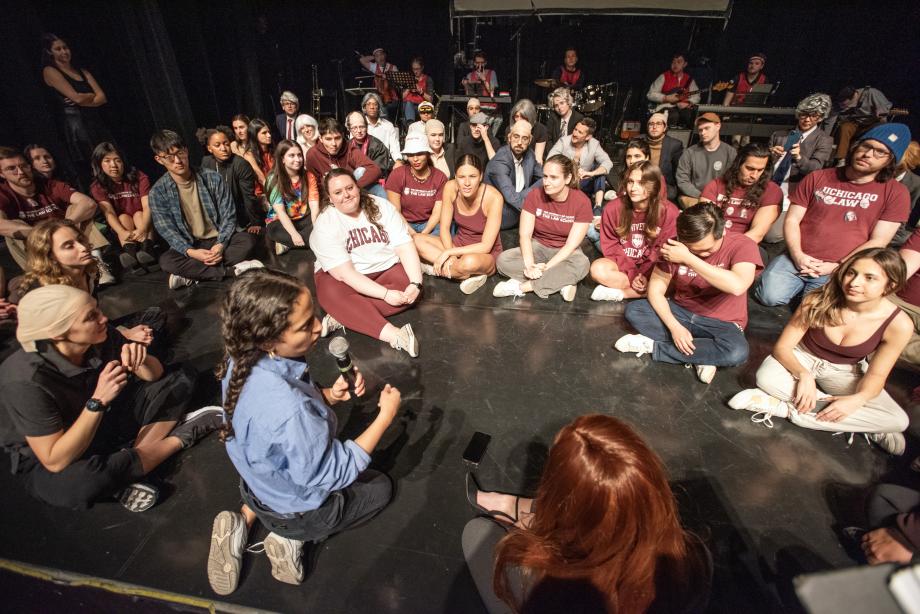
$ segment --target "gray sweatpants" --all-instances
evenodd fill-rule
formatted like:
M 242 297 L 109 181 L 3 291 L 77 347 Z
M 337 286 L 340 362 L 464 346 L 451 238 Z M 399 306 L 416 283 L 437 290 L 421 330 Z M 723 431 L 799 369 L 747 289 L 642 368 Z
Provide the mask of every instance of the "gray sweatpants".
M 568 258 L 546 270 L 540 278 L 535 280 L 530 280 L 535 294 L 544 299 L 568 285 L 574 285 L 587 276 L 590 266 L 590 262 L 579 246 Z M 502 252 L 497 259 L 497 269 L 502 275 L 513 278 L 521 282 L 528 281 L 524 274 L 524 262 L 520 248 L 514 248 Z M 547 247 L 532 238 L 531 242 L 533 253 L 534 263 L 544 263 L 553 258 L 560 248 Z
M 867 433 L 890 432 L 904 432 L 908 427 L 909 417 L 884 389 L 879 395 L 842 420 L 835 422 L 817 420 L 814 413 L 800 413 L 790 406 L 790 421 L 801 427 L 822 431 Z M 814 375 L 818 389 L 830 395 L 839 396 L 854 394 L 863 375 L 863 365 L 834 364 L 819 358 L 797 346 L 793 351 L 799 362 Z M 796 382 L 788 371 L 770 354 L 758 369 L 756 376 L 757 386 L 769 395 L 791 404 L 795 394 Z

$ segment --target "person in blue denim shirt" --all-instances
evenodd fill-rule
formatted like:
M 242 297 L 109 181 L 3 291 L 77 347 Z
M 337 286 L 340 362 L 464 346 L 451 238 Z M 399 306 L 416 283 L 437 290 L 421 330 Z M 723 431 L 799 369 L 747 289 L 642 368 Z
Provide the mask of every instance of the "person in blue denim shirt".
M 304 542 L 320 543 L 333 534 L 369 519 L 389 503 L 393 486 L 387 475 L 368 469 L 370 455 L 394 418 L 400 403 L 400 392 L 387 384 L 381 392 L 378 415 L 361 435 L 345 442 L 336 439 L 337 420 L 331 406 L 349 399 L 349 383 L 341 376 L 331 388 L 320 388 L 312 379 L 303 358 L 321 334 L 321 323 L 315 316 L 312 295 L 301 280 L 282 272 L 260 269 L 239 278 L 227 293 L 220 311 L 227 355 L 217 371 L 223 382 L 224 405 L 228 421 L 221 433 L 231 460 L 241 477 L 240 488 L 244 504 L 240 512 L 222 511 L 214 521 L 208 565 L 209 582 L 217 594 L 230 594 L 238 585 L 242 554 L 249 530 L 257 518 L 270 533 L 263 544 L 271 563 L 273 576 L 284 583 L 299 584 L 304 578 L 302 555 Z M 353 393 L 360 397 L 366 391 L 362 375 L 356 374 Z

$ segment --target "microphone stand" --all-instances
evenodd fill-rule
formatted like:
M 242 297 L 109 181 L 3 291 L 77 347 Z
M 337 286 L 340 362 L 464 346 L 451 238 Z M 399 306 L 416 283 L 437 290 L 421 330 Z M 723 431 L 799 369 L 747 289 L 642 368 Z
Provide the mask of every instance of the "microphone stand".
M 521 38 L 523 30 L 535 16 L 542 24 L 542 20 L 533 1 L 531 0 L 532 11 L 512 35 L 508 41 L 515 41 L 515 55 L 516 59 L 515 64 L 514 93 L 514 101 L 519 99 L 520 76 L 521 54 Z

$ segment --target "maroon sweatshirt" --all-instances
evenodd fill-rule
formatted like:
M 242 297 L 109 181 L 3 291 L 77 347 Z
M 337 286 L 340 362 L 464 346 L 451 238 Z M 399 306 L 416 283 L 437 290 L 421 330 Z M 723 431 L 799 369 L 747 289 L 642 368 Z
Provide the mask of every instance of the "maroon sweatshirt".
M 320 184 L 325 175 L 333 168 L 343 168 L 353 172 L 360 167 L 365 169 L 365 174 L 357 181 L 358 187 L 365 188 L 377 182 L 381 175 L 381 169 L 358 148 L 349 141 L 343 139 L 342 145 L 335 155 L 330 155 L 320 141 L 308 151 L 305 161 L 306 170 L 314 174 Z

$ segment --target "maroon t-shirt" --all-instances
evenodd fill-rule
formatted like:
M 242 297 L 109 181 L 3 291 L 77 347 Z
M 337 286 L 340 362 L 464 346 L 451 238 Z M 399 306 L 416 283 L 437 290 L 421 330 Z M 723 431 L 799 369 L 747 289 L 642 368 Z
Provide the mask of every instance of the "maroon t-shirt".
M 901 223 L 907 221 L 910 208 L 909 192 L 903 184 L 893 179 L 883 183 L 875 181 L 859 184 L 840 179 L 844 171 L 832 168 L 812 172 L 805 177 L 790 196 L 790 202 L 808 209 L 800 223 L 801 247 L 804 254 L 829 262 L 838 262 L 854 249 L 868 240 L 877 222 L 886 221 Z
M 738 233 L 745 233 L 749 228 L 752 220 L 760 207 L 771 206 L 779 207 L 783 201 L 783 194 L 779 186 L 769 180 L 761 197 L 758 202 L 753 202 L 746 199 L 746 189 L 742 187 L 736 187 L 729 198 L 726 194 L 726 184 L 722 178 L 716 178 L 704 186 L 701 197 L 714 203 L 722 209 L 725 222 L 725 227 L 729 232 Z
M 920 269 L 907 280 L 904 286 L 897 294 L 898 297 L 912 305 L 920 307 Z M 902 245 L 901 249 L 908 250 L 920 253 L 920 228 L 916 228 L 913 232 L 908 240 Z
M 385 190 L 400 194 L 401 213 L 408 222 L 415 223 L 427 222 L 431 215 L 435 202 L 442 199 L 443 187 L 447 180 L 446 174 L 434 167 L 425 181 L 419 181 L 412 175 L 410 166 L 406 164 L 392 170 L 385 184 Z
M 46 219 L 59 219 L 64 218 L 72 195 L 76 192 L 69 184 L 56 180 L 36 180 L 36 193 L 31 197 L 26 197 L 16 193 L 6 182 L 0 183 L 0 208 L 8 220 L 19 220 L 34 225 Z
M 693 269 L 684 265 L 679 265 L 662 260 L 657 265 L 662 271 L 672 276 L 671 284 L 674 289 L 673 300 L 679 305 L 696 314 L 728 322 L 733 322 L 744 328 L 748 320 L 747 299 L 747 292 L 737 296 L 724 292 L 713 286 Z M 724 233 L 721 248 L 702 260 L 711 265 L 730 270 L 735 263 L 746 262 L 754 263 L 758 273 L 764 267 L 757 244 L 746 235 L 734 233 Z
M 591 200 L 580 190 L 570 189 L 566 200 L 560 202 L 554 201 L 548 197 L 543 189 L 537 188 L 530 191 L 524 201 L 523 210 L 533 214 L 536 218 L 532 237 L 546 247 L 559 248 L 564 247 L 573 223 L 591 223 L 593 219 Z
M 113 188 L 109 190 L 101 185 L 98 181 L 93 181 L 90 189 L 91 195 L 97 202 L 106 201 L 111 203 L 117 215 L 125 214 L 131 216 L 142 210 L 141 198 L 148 195 L 150 188 L 150 182 L 147 175 L 138 170 L 136 183 L 130 183 L 126 181 L 114 183 Z
M 679 214 L 677 207 L 669 201 L 663 199 L 658 222 L 659 230 L 656 238 L 650 242 L 645 233 L 647 212 L 634 212 L 630 228 L 624 236 L 618 234 L 617 229 L 624 214 L 625 204 L 622 199 L 618 198 L 605 205 L 602 215 L 600 233 L 601 253 L 607 258 L 614 261 L 620 271 L 627 275 L 631 282 L 640 273 L 648 277 L 659 258 L 661 246 L 669 239 L 676 237 L 676 220 Z

